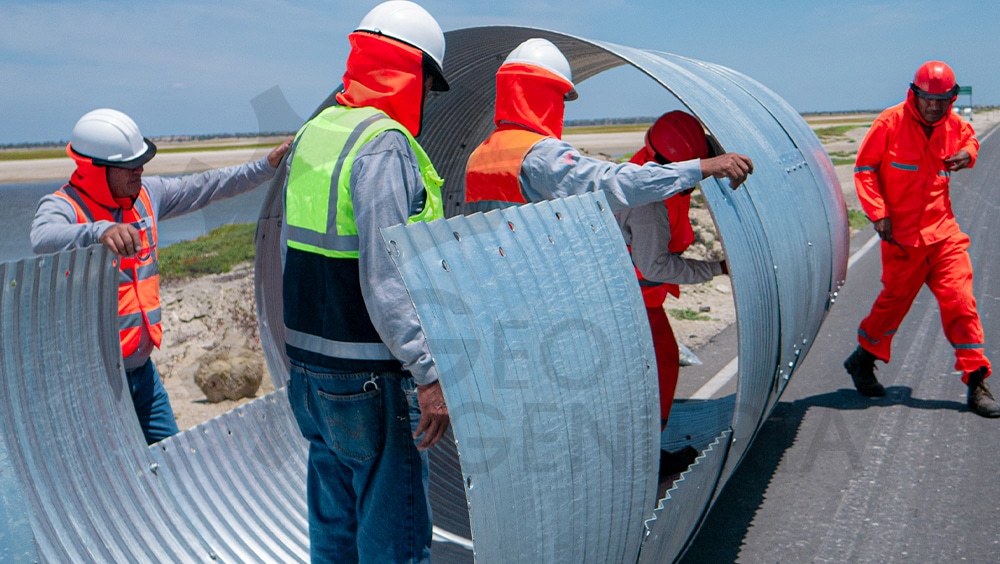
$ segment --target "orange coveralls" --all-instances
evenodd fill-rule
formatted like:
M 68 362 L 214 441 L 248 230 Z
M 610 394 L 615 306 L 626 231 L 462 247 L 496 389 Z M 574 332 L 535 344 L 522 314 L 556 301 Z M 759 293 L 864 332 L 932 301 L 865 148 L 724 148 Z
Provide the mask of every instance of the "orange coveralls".
M 856 190 L 865 213 L 873 222 L 886 217 L 891 219 L 893 243 L 881 241 L 882 289 L 867 317 L 861 322 L 858 333 L 859 345 L 884 362 L 890 362 L 892 339 L 923 284 L 927 285 L 938 301 L 944 332 L 955 351 L 957 370 L 961 370 L 966 384 L 968 374 L 984 366 L 991 372 L 990 363 L 984 353 L 984 336 L 973 293 L 973 271 L 968 251 L 969 237 L 961 231 L 951 208 L 950 175 L 943 160 L 964 149 L 971 156 L 970 169 L 975 163 L 980 145 L 971 126 L 949 110 L 946 118 L 935 124 L 929 137 L 924 132 L 923 123 L 914 101 L 912 92 L 908 92 L 907 100 L 882 112 L 873 124 L 859 148 L 854 177 Z

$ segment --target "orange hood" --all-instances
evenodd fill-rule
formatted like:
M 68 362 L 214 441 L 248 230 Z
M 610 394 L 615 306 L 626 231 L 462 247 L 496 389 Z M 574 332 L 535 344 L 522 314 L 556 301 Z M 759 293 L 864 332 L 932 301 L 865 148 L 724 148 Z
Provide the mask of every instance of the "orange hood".
M 947 109 L 941 119 L 934 123 L 929 123 L 925 120 L 916 106 L 915 97 L 916 97 L 912 89 L 908 89 L 906 99 L 904 105 L 908 113 L 923 125 L 933 127 L 944 123 L 952 113 L 952 110 L 955 99 L 954 97 L 949 104 Z
M 541 134 L 561 139 L 564 122 L 565 96 L 574 86 L 551 71 L 531 65 L 519 63 L 509 63 L 501 66 L 497 73 L 496 82 L 497 99 L 494 123 L 499 127 L 507 124 L 529 129 Z
M 91 158 L 79 154 L 72 150 L 71 145 L 67 143 L 66 154 L 76 162 L 76 168 L 71 177 L 70 184 L 78 189 L 95 202 L 104 207 L 110 209 L 121 208 L 130 210 L 135 200 L 129 198 L 115 198 L 111 192 L 107 180 L 107 168 L 94 164 Z
M 373 107 L 382 111 L 405 127 L 415 137 L 420 133 L 422 118 L 423 74 L 423 53 L 418 49 L 387 37 L 360 31 L 349 34 L 351 50 L 346 63 L 346 70 L 343 76 L 344 91 L 335 95 L 340 104 L 351 107 Z

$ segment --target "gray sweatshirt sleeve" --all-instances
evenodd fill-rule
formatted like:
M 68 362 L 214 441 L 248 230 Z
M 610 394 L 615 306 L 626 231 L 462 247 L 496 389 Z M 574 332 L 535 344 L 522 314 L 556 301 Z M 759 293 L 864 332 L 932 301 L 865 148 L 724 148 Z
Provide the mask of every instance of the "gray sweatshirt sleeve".
M 357 153 L 351 174 L 352 200 L 359 241 L 359 264 L 361 288 L 367 310 L 375 328 L 392 353 L 412 375 L 417 384 L 426 385 L 438 380 L 437 369 L 432 359 L 412 301 L 381 237 L 380 229 L 407 222 L 409 217 L 423 205 L 424 190 L 415 155 L 403 134 L 388 130 L 366 144 Z
M 31 225 L 30 238 L 33 252 L 37 254 L 53 253 L 98 244 L 100 236 L 114 223 L 108 221 L 99 221 L 91 223 L 76 223 L 76 213 L 71 204 L 63 198 L 50 194 L 40 200 Z
M 646 280 L 659 283 L 690 284 L 708 281 L 715 276 L 723 274 L 720 262 L 684 258 L 679 254 L 670 253 L 668 246 L 670 239 L 669 217 L 666 206 L 660 201 L 624 210 L 615 214 L 626 242 L 631 248 L 632 261 Z
M 213 201 L 235 196 L 253 189 L 274 176 L 276 169 L 270 166 L 266 158 L 240 165 L 177 177 L 143 176 L 143 185 L 147 190 L 153 207 L 152 214 L 159 221 L 201 209 Z M 98 244 L 101 236 L 113 223 L 108 221 L 78 224 L 72 205 L 64 199 L 53 195 L 47 195 L 40 200 L 31 227 L 30 238 L 33 251 L 37 254 L 50 253 Z
M 533 145 L 523 160 L 520 173 L 520 181 L 528 201 L 539 201 L 598 191 L 604 192 L 614 212 L 625 208 L 662 200 L 670 196 L 695 186 L 702 178 L 700 163 L 698 159 L 665 165 L 650 163 L 641 166 L 631 163 L 618 164 L 584 156 L 566 142 L 553 138 L 546 138 Z
M 151 176 L 142 180 L 149 194 L 153 207 L 153 215 L 160 221 L 179 216 L 202 209 L 214 201 L 230 198 L 251 190 L 274 177 L 276 170 L 265 157 L 258 160 L 229 167 L 176 177 Z

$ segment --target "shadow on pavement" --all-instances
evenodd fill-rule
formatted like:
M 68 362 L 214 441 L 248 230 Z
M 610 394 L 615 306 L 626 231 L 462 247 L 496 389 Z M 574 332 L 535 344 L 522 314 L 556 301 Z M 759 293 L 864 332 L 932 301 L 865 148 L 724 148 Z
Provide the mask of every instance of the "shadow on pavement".
M 865 398 L 850 387 L 789 402 L 779 402 L 761 429 L 749 451 L 713 506 L 699 532 L 679 562 L 690 564 L 708 562 L 717 563 L 736 562 L 746 535 L 786 452 L 795 443 L 801 424 L 810 408 L 818 407 L 844 411 L 857 411 L 903 405 L 915 409 L 969 411 L 964 403 L 945 400 L 931 400 L 912 397 L 912 388 L 900 386 L 889 386 L 884 398 Z M 818 425 L 844 425 L 843 419 L 824 417 Z M 845 450 L 853 465 L 860 465 L 860 455 L 854 450 Z M 838 428 L 828 432 L 835 435 L 846 430 Z M 825 436 L 826 428 L 819 436 Z

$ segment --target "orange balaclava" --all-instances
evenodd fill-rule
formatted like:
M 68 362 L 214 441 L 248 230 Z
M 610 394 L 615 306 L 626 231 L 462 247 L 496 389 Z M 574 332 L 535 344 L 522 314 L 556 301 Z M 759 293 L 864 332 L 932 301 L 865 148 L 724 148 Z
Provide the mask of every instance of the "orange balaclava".
M 537 66 L 523 63 L 509 63 L 501 66 L 496 75 L 496 89 L 497 95 L 495 117 L 494 121 L 499 129 L 511 129 L 515 128 L 528 129 L 547 136 L 561 139 L 564 124 L 565 96 L 574 87 L 571 83 L 552 72 Z
M 346 63 L 346 70 L 343 77 L 344 91 L 337 94 L 336 99 L 340 104 L 351 107 L 373 107 L 382 111 L 405 127 L 415 137 L 419 134 L 422 122 L 423 88 L 424 76 L 422 51 L 392 38 L 364 31 L 356 31 L 349 35 L 351 50 Z
M 76 167 L 70 179 L 70 184 L 96 203 L 108 209 L 122 208 L 127 210 L 133 208 L 134 198 L 117 198 L 112 195 L 107 179 L 107 167 L 95 165 L 91 158 L 82 155 L 74 151 L 69 143 L 66 149 L 67 155 L 76 162 Z

